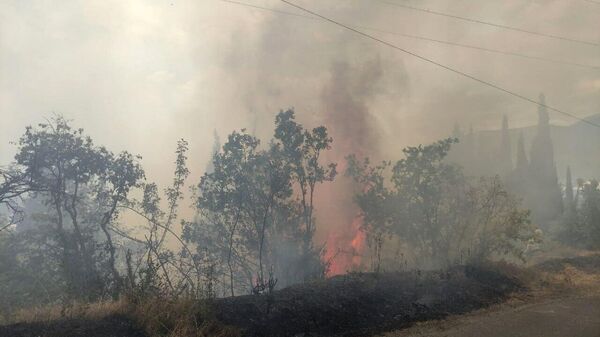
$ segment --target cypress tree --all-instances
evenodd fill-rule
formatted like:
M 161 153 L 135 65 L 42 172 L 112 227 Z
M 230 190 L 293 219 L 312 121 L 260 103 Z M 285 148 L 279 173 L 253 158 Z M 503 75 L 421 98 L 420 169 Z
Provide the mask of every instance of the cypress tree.
M 541 224 L 547 224 L 556 219 L 561 215 L 563 206 L 562 197 L 558 181 L 554 159 L 554 153 L 552 141 L 550 134 L 549 116 L 545 104 L 545 96 L 541 93 L 540 98 L 541 104 L 538 109 L 538 115 L 539 119 L 537 133 L 533 140 L 531 150 L 529 171 L 532 173 L 530 177 L 531 185 L 529 185 L 531 198 L 530 202 L 534 219 Z
M 529 177 L 529 162 L 526 154 L 524 137 L 523 132 L 520 132 L 518 139 L 516 152 L 517 152 L 515 169 L 512 172 L 507 178 L 507 182 L 508 186 L 512 192 L 522 197 L 526 207 L 530 208 L 529 197 L 530 190 L 527 186 L 531 183 Z
M 572 179 L 570 166 L 568 166 L 567 169 L 566 175 L 565 196 L 565 210 L 569 211 L 573 210 L 575 206 L 574 201 L 574 197 Z
M 508 125 L 508 119 L 505 114 L 503 117 L 502 123 L 501 144 L 499 156 L 500 161 L 499 166 L 500 174 L 504 176 L 511 172 L 513 168 L 511 148 L 509 132 Z
M 523 174 L 527 171 L 529 164 L 525 149 L 524 142 L 524 136 L 522 132 L 519 135 L 518 143 L 517 148 L 517 152 L 516 171 Z

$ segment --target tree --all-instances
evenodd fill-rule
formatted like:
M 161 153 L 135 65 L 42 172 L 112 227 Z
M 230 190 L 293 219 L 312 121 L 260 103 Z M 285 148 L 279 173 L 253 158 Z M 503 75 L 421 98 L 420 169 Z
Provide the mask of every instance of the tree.
M 128 278 L 131 288 L 136 288 L 138 297 L 153 296 L 168 296 L 176 298 L 185 293 L 188 297 L 196 299 L 204 295 L 201 288 L 201 264 L 182 238 L 172 228 L 178 217 L 178 210 L 184 195 L 185 182 L 190 173 L 187 167 L 187 160 L 188 142 L 181 138 L 177 144 L 175 153 L 176 157 L 172 185 L 164 190 L 167 206 L 165 210 L 161 209 L 161 200 L 156 183 L 148 183 L 143 186 L 144 191 L 142 200 L 123 206 L 148 222 L 149 228 L 144 244 L 145 252 L 136 264 L 135 272 L 139 270 L 140 281 L 136 284 L 136 276 L 133 272 L 129 273 Z M 165 247 L 168 236 L 174 238 L 181 246 L 181 250 L 177 253 Z M 182 219 L 181 223 L 185 233 L 186 222 Z
M 575 207 L 575 202 L 574 198 L 573 187 L 571 171 L 570 166 L 567 166 L 566 177 L 565 192 L 564 205 L 564 209 L 568 211 L 566 212 L 572 212 Z
M 518 137 L 516 163 L 514 170 L 506 177 L 507 185 L 510 190 L 524 199 L 525 203 L 529 204 L 529 195 L 530 191 L 529 187 L 530 183 L 530 172 L 529 161 L 525 149 L 525 142 L 523 133 L 521 132 Z
M 527 181 L 528 190 L 527 194 L 527 202 L 531 207 L 534 219 L 547 226 L 550 221 L 556 220 L 562 213 L 562 199 L 557 177 L 552 140 L 550 134 L 549 116 L 547 110 L 544 105 L 545 97 L 542 93 L 539 100 L 542 104 L 538 109 L 538 115 L 539 119 L 537 133 L 532 142 L 529 168 L 530 174 Z
M 575 246 L 585 247 L 590 238 L 581 214 L 582 205 L 579 205 L 578 199 L 585 186 L 582 181 L 578 182 L 577 192 L 577 196 L 574 195 L 573 188 L 574 190 L 570 167 L 567 167 L 565 188 L 564 195 L 564 210 L 565 210 L 561 219 L 561 227 L 557 233 L 558 239 L 564 243 Z M 584 206 L 590 206 L 590 203 Z
M 593 179 L 587 181 L 581 178 L 577 179 L 576 193 L 573 196 L 573 189 L 570 174 L 570 169 L 567 172 L 567 181 L 565 193 L 565 211 L 562 220 L 562 227 L 558 235 L 559 240 L 567 244 L 577 247 L 587 249 L 598 249 L 600 246 L 600 191 L 598 181 Z M 569 195 L 569 189 L 572 191 Z
M 582 225 L 587 238 L 587 244 L 589 248 L 596 249 L 600 248 L 600 192 L 598 180 L 591 180 L 584 184 L 582 192 L 583 200 L 580 211 L 580 217 Z
M 221 260 L 221 268 L 226 270 L 228 275 L 229 293 L 233 296 L 240 283 L 248 284 L 261 292 L 274 284 L 276 275 L 283 278 L 284 284 L 293 283 L 315 274 L 323 274 L 318 252 L 313 248 L 312 239 L 315 231 L 314 206 L 314 193 L 318 184 L 332 180 L 335 175 L 335 164 L 324 165 L 320 163 L 321 154 L 329 148 L 332 140 L 323 126 L 309 131 L 296 122 L 293 110 L 281 111 L 275 119 L 275 136 L 265 149 L 260 148 L 260 140 L 243 131 L 230 134 L 227 141 L 213 159 L 213 171 L 205 173 L 198 186 L 197 208 L 200 216 L 194 223 L 185 224 L 184 238 L 200 247 L 209 247 L 203 253 Z
M 123 152 L 116 156 L 102 148 L 100 151 L 102 162 L 99 167 L 101 170 L 98 174 L 98 182 L 96 186 L 96 200 L 99 204 L 99 210 L 103 210 L 100 218 L 99 225 L 105 236 L 107 248 L 109 255 L 108 263 L 114 284 L 112 292 L 113 297 L 116 298 L 121 292 L 123 285 L 123 280 L 118 271 L 116 265 L 116 250 L 111 230 L 111 226 L 117 219 L 120 213 L 120 206 L 129 203 L 128 196 L 132 188 L 141 187 L 140 182 L 145 176 L 143 170 L 137 161 L 139 157 L 135 157 L 127 152 Z
M 0 232 L 21 221 L 23 214 L 18 202 L 20 198 L 30 192 L 32 189 L 26 175 L 21 172 L 18 168 L 12 167 L 4 169 L 0 168 L 0 207 L 6 208 L 9 214 L 5 222 L 0 222 Z
M 473 259 L 485 259 L 496 255 L 521 256 L 528 241 L 534 238 L 534 229 L 529 221 L 528 210 L 522 210 L 516 199 L 506 192 L 498 178 L 482 179 L 474 182 L 465 177 L 459 167 L 445 163 L 444 159 L 455 139 L 446 139 L 427 146 L 409 147 L 403 150 L 405 157 L 394 164 L 387 162 L 372 166 L 367 158 L 362 163 L 352 156 L 348 158 L 348 174 L 363 186 L 362 191 L 355 198 L 364 219 L 363 230 L 374 239 L 370 241 L 382 244 L 382 238 L 396 238 L 402 245 L 409 246 L 418 264 L 450 264 L 468 251 Z M 391 166 L 391 178 L 387 178 Z M 374 250 L 381 251 L 380 245 Z
M 281 147 L 284 157 L 290 167 L 294 186 L 297 186 L 300 192 L 300 201 L 303 217 L 303 254 L 307 263 L 314 253 L 313 238 L 316 228 L 314 221 L 314 198 L 317 185 L 326 182 L 333 181 L 337 173 L 336 164 L 332 163 L 324 165 L 320 164 L 320 158 L 324 152 L 330 149 L 333 139 L 329 136 L 326 128 L 322 126 L 310 130 L 304 130 L 302 126 L 296 122 L 293 110 L 279 112 L 276 118 L 275 140 Z M 311 267 L 308 263 L 305 267 Z
M 503 177 L 510 173 L 513 169 L 513 164 L 511 147 L 509 131 L 508 126 L 508 118 L 504 114 L 502 122 L 502 129 L 501 144 L 499 154 L 499 163 L 500 165 L 498 173 Z
M 210 217 L 220 219 L 212 225 L 225 224 L 229 238 L 228 249 L 228 264 L 232 264 L 233 245 L 238 231 L 241 238 L 241 242 L 247 252 L 251 252 L 258 266 L 255 271 L 257 283 L 262 286 L 265 282 L 265 252 L 268 241 L 268 232 L 275 226 L 274 222 L 277 208 L 283 207 L 283 205 L 291 195 L 290 167 L 283 157 L 283 152 L 280 145 L 271 142 L 269 150 L 258 150 L 259 140 L 252 136 L 247 134 L 242 129 L 241 133 L 235 132 L 231 134 L 223 147 L 223 151 L 214 157 L 214 172 L 204 176 L 199 186 L 200 195 L 198 201 L 199 208 L 205 209 L 210 212 Z M 233 283 L 232 266 L 230 266 L 230 282 Z
M 525 176 L 527 172 L 529 164 L 525 150 L 524 139 L 524 137 L 522 131 L 519 135 L 517 149 L 517 154 L 516 169 L 515 169 L 518 174 L 522 176 Z
M 228 268 L 231 296 L 235 294 L 234 275 L 235 271 L 234 257 L 245 270 L 249 277 L 251 284 L 253 268 L 249 265 L 253 262 L 246 261 L 245 256 L 252 250 L 253 240 L 243 235 L 248 233 L 254 209 L 248 207 L 248 203 L 253 186 L 248 175 L 253 173 L 259 156 L 258 150 L 259 140 L 243 131 L 230 134 L 221 152 L 215 153 L 213 160 L 213 171 L 205 173 L 198 186 L 199 195 L 196 204 L 201 216 L 196 223 L 189 223 L 184 228 L 184 237 L 186 241 L 209 247 L 213 252 L 224 251 Z M 206 245 L 210 242 L 211 246 Z
M 17 164 L 23 168 L 23 174 L 28 178 L 28 188 L 49 207 L 53 215 L 51 219 L 53 233 L 62 256 L 60 263 L 70 294 L 78 298 L 92 298 L 101 294 L 106 282 L 102 281 L 103 249 L 98 247 L 97 232 L 103 232 L 107 251 L 109 255 L 108 264 L 113 280 L 112 293 L 117 296 L 121 281 L 115 266 L 115 248 L 109 227 L 119 215 L 117 205 L 126 201 L 131 188 L 136 187 L 145 174 L 137 162 L 137 158 L 126 152 L 116 155 L 102 147 L 96 147 L 90 137 L 85 136 L 82 129 L 73 129 L 65 118 L 59 116 L 35 128 L 27 127 L 25 133 L 18 142 L 18 152 L 15 158 Z

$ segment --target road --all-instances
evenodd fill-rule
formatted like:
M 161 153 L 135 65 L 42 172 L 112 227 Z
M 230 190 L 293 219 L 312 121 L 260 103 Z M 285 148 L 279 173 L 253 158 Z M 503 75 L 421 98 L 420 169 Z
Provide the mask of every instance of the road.
M 476 337 L 600 337 L 600 297 L 576 297 L 550 300 L 538 303 L 526 305 L 516 308 L 504 307 L 489 311 L 450 319 L 445 321 L 429 323 L 402 331 L 393 332 L 383 335 L 388 337 Z

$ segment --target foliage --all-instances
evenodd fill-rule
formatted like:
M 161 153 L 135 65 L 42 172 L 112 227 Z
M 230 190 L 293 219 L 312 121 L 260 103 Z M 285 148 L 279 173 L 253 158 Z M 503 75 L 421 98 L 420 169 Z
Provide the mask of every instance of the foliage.
M 4 210 L 8 211 L 8 216 L 4 216 L 4 220 L 2 217 L 4 214 L 0 213 L 0 232 L 6 230 L 10 227 L 22 221 L 23 213 L 18 201 L 31 190 L 28 177 L 27 176 L 14 167 L 2 168 L 0 166 L 0 212 Z
M 274 277 L 281 277 L 284 285 L 312 277 L 322 276 L 324 272 L 318 254 L 312 244 L 315 227 L 313 212 L 314 192 L 318 184 L 333 180 L 336 172 L 334 164 L 322 165 L 319 160 L 323 152 L 329 149 L 332 140 L 323 126 L 309 131 L 296 122 L 293 110 L 281 111 L 276 117 L 274 138 L 264 150 L 260 146 L 260 140 L 243 131 L 231 133 L 222 149 L 213 156 L 212 172 L 207 172 L 202 178 L 198 186 L 199 193 L 196 205 L 200 216 L 193 222 L 187 223 L 184 229 L 184 237 L 186 241 L 195 243 L 199 248 L 197 252 L 205 258 L 217 261 L 218 274 L 227 276 L 229 285 L 228 292 L 234 296 L 236 287 L 242 291 L 252 288 L 260 290 L 272 288 L 276 281 Z
M 558 236 L 561 241 L 571 245 L 583 248 L 594 249 L 600 248 L 600 193 L 599 184 L 597 180 L 584 181 L 583 179 L 578 179 L 576 194 L 573 198 L 566 197 L 566 211 L 562 221 L 562 229 Z
M 379 256 L 385 239 L 410 247 L 417 264 L 450 264 L 468 258 L 480 260 L 497 255 L 522 257 L 528 243 L 533 240 L 537 240 L 535 231 L 529 220 L 529 212 L 520 208 L 519 202 L 505 190 L 499 178 L 482 178 L 475 181 L 464 176 L 460 168 L 445 162 L 445 158 L 451 146 L 457 140 L 447 139 L 425 146 L 409 147 L 403 150 L 405 157 L 394 164 L 386 162 L 373 166 L 367 158 L 361 162 L 354 156 L 348 157 L 348 174 L 364 187 L 355 197 L 364 219 L 363 226 L 375 255 Z
M 25 198 L 20 204 L 28 214 L 8 235 L 12 238 L 8 261 L 14 262 L 6 268 L 15 268 L 31 275 L 22 277 L 28 281 L 15 288 L 26 292 L 25 296 L 34 300 L 36 292 L 31 290 L 43 283 L 49 288 L 64 287 L 63 294 L 70 299 L 97 299 L 109 295 L 115 297 L 121 292 L 122 278 L 117 268 L 117 255 L 113 230 L 119 215 L 118 205 L 127 202 L 130 191 L 145 177 L 137 157 L 125 152 L 116 155 L 102 147 L 95 146 L 90 138 L 85 135 L 82 129 L 73 129 L 65 119 L 59 116 L 36 127 L 28 127 L 19 141 L 12 177 L 20 177 L 18 188 L 13 191 L 12 203 L 16 194 Z M 44 298 L 57 301 L 57 292 L 49 290 Z M 18 281 L 20 277 L 5 270 L 1 271 Z
M 141 201 L 134 202 L 126 206 L 131 211 L 146 221 L 148 226 L 144 244 L 144 252 L 133 268 L 131 258 L 127 262 L 129 294 L 137 302 L 149 299 L 161 299 L 185 297 L 191 299 L 196 299 L 206 296 L 211 297 L 211 291 L 201 288 L 206 284 L 210 283 L 212 279 L 202 280 L 203 268 L 207 270 L 211 268 L 198 259 L 192 252 L 173 227 L 178 218 L 178 211 L 181 201 L 184 197 L 184 186 L 189 173 L 187 166 L 188 142 L 182 139 L 177 142 L 175 165 L 172 185 L 164 190 L 164 194 L 166 201 L 166 210 L 161 210 L 161 198 L 156 184 L 148 183 L 143 186 L 143 197 Z M 167 248 L 168 237 L 174 238 L 181 247 L 179 252 Z
M 266 144 L 244 130 L 232 132 L 224 144 L 214 151 L 210 168 L 201 178 L 192 199 L 196 215 L 193 219 L 183 219 L 180 214 L 190 170 L 187 165 L 188 143 L 182 139 L 176 145 L 172 184 L 163 190 L 155 183 L 147 182 L 138 157 L 126 152 L 116 154 L 94 143 L 85 133 L 60 116 L 34 127 L 28 127 L 19 141 L 14 163 L 0 171 L 0 206 L 8 207 L 9 213 L 0 215 L 0 311 L 9 312 L 22 305 L 58 304 L 66 308 L 69 303 L 124 298 L 137 305 L 175 300 L 193 301 L 243 293 L 270 294 L 275 288 L 325 277 L 328 265 L 322 261 L 323 248 L 315 245 L 314 237 L 317 227 L 315 195 L 322 184 L 333 181 L 337 173 L 336 164 L 324 161 L 333 141 L 324 125 L 308 130 L 297 121 L 293 109 L 276 114 L 273 138 Z M 376 271 L 380 269 L 384 245 L 394 244 L 396 248 L 409 248 L 418 264 L 448 264 L 465 259 L 480 260 L 495 256 L 522 256 L 527 244 L 537 240 L 528 212 L 506 191 L 497 177 L 476 180 L 466 177 L 460 168 L 446 163 L 446 156 L 455 140 L 447 139 L 430 145 L 405 148 L 403 159 L 374 165 L 367 159 L 360 161 L 354 156 L 348 157 L 348 172 L 361 187 L 355 197 L 364 219 L 363 227 L 372 248 Z M 578 223 L 595 222 L 596 188 L 580 191 L 584 196 Z M 118 225 L 123 218 L 131 222 L 127 227 Z M 142 226 L 135 225 L 141 218 Z

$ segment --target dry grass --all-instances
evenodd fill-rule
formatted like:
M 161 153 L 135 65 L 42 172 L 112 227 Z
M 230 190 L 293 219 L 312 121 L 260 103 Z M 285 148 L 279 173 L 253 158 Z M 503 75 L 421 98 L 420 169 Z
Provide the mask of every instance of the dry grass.
M 505 274 L 518 277 L 529 290 L 525 292 L 516 292 L 505 302 L 464 315 L 451 316 L 445 319 L 421 322 L 417 323 L 410 329 L 394 331 L 383 334 L 382 337 L 419 336 L 447 336 L 448 330 L 457 329 L 462 325 L 470 323 L 482 316 L 506 310 L 508 308 L 518 309 L 546 301 L 563 298 L 583 296 L 587 297 L 600 296 L 600 269 L 586 271 L 568 263 L 562 263 L 559 271 L 544 271 L 534 265 L 529 268 L 518 268 L 511 264 L 495 263 L 495 267 Z M 538 255 L 538 262 L 560 260 L 565 257 L 592 257 L 600 252 L 575 250 L 570 251 L 566 249 L 556 253 L 544 253 Z
M 129 315 L 143 328 L 149 336 L 186 337 L 203 337 L 207 336 L 224 337 L 235 337 L 240 336 L 240 332 L 236 329 L 222 325 L 212 317 L 209 304 L 202 301 L 183 300 L 171 301 L 160 299 L 154 299 L 145 301 L 132 307 Z
M 122 300 L 91 303 L 72 303 L 64 306 L 60 305 L 28 308 L 16 311 L 12 316 L 0 322 L 0 324 L 48 322 L 64 319 L 81 319 L 98 320 L 114 315 L 122 315 L 128 317 L 144 330 L 149 337 L 239 337 L 241 333 L 236 329 L 222 325 L 211 316 L 208 304 L 200 301 L 184 300 L 175 301 L 160 299 L 152 299 L 134 303 L 126 298 Z
M 209 302 L 188 300 L 172 300 L 153 298 L 135 301 L 125 298 L 118 301 L 108 301 L 89 304 L 85 303 L 73 303 L 69 305 L 61 305 L 31 308 L 17 311 L 2 324 L 20 322 L 28 323 L 53 321 L 63 319 L 84 319 L 97 320 L 113 315 L 122 315 L 128 317 L 147 333 L 147 337 L 203 337 L 207 336 L 226 337 L 236 337 L 242 335 L 238 329 L 221 324 L 215 319 Z M 600 271 L 592 268 L 579 268 L 565 259 L 552 260 L 549 268 L 537 267 L 524 268 L 502 262 L 490 263 L 490 267 L 504 275 L 517 280 L 529 290 L 525 292 L 515 292 L 512 297 L 501 305 L 516 307 L 552 296 L 560 296 L 575 292 L 600 295 Z M 589 252 L 578 252 L 576 262 L 594 254 Z M 542 257 L 541 260 L 548 260 L 548 255 Z
M 18 310 L 9 317 L 5 319 L 2 323 L 6 324 L 15 323 L 47 322 L 62 319 L 71 319 L 75 318 L 86 319 L 99 319 L 116 314 L 125 314 L 127 310 L 128 304 L 124 299 L 119 301 L 108 301 L 89 303 L 76 302 L 65 305 L 58 305 L 38 307 L 34 307 Z
M 553 240 L 549 240 L 544 242 L 541 246 L 540 249 L 532 253 L 527 259 L 527 266 L 534 266 L 541 263 L 546 261 L 570 257 L 587 256 L 597 254 L 598 252 L 582 249 L 572 247 Z
M 592 272 L 592 273 L 581 270 L 570 264 L 564 264 L 563 269 L 559 272 L 546 272 L 541 274 L 547 282 L 547 288 L 562 291 L 567 291 L 589 295 L 595 294 L 596 295 L 600 295 L 600 272 Z

